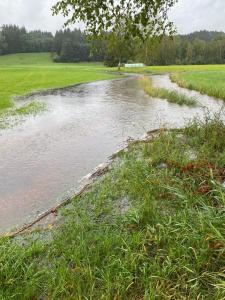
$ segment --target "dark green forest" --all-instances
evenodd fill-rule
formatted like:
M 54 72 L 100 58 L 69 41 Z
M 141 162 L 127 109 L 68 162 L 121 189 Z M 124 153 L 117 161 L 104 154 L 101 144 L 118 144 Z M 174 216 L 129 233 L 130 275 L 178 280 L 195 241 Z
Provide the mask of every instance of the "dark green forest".
M 204 31 L 196 32 L 186 35 L 177 35 L 172 38 L 167 36 L 163 38 L 150 38 L 144 43 L 136 39 L 125 39 L 119 35 L 119 37 L 109 33 L 97 40 L 90 40 L 85 33 L 77 29 L 71 30 L 69 29 L 57 31 L 54 36 L 51 32 L 33 31 L 28 31 L 23 27 L 21 28 L 15 25 L 4 25 L 0 31 L 0 55 L 19 53 L 46 52 L 51 52 L 54 62 L 71 62 L 94 61 L 104 61 L 107 66 L 115 66 L 120 62 L 143 62 L 147 65 L 161 65 L 184 64 L 225 64 L 225 33 Z

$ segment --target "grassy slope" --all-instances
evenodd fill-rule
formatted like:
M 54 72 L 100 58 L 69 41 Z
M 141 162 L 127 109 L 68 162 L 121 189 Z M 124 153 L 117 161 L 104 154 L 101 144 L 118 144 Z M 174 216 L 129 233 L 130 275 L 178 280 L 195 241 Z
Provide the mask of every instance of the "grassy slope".
M 0 57 L 0 84 L 1 88 L 0 93 L 0 109 L 11 107 L 13 104 L 10 98 L 15 95 L 23 95 L 36 90 L 62 87 L 85 82 L 115 78 L 115 74 L 107 74 L 101 64 L 56 64 L 52 63 L 50 55 L 47 53 L 40 54 L 19 54 Z
M 202 72 L 189 72 L 172 75 L 171 78 L 174 82 L 176 82 L 181 86 L 190 89 L 196 90 L 214 97 L 219 98 L 225 100 L 225 70 L 223 69 L 218 72 L 219 71 L 210 71 L 210 68 L 209 70 Z
M 47 65 L 52 64 L 51 58 L 51 54 L 49 53 L 28 53 L 24 54 L 22 53 L 18 53 L 20 54 L 5 55 L 0 57 L 0 67 L 8 67 L 12 66 L 12 67 L 16 66 L 33 65 L 39 65 L 39 64 L 43 65 Z
M 224 179 L 225 140 L 220 137 L 225 135 L 225 126 L 217 120 L 207 120 L 207 125 L 195 123 L 182 131 L 167 133 L 162 131 L 159 137 L 152 142 L 134 145 L 121 157 L 120 164 L 116 163 L 110 173 L 99 183 L 95 184 L 87 194 L 74 199 L 71 208 L 61 211 L 65 222 L 57 229 L 52 231 L 52 240 L 46 237 L 44 242 L 39 236 L 26 242 L 3 239 L 0 242 L 0 299 L 97 299 L 177 299 L 181 300 L 194 299 L 224 299 L 225 295 L 224 285 L 225 237 L 224 219 L 225 197 L 221 183 Z M 122 207 L 129 208 L 126 212 L 121 212 Z

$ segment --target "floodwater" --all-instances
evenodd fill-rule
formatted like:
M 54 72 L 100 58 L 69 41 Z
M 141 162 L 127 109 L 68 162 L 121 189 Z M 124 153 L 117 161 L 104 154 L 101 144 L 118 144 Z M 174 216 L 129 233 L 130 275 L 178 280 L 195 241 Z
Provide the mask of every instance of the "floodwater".
M 106 161 L 108 156 L 123 146 L 128 138 L 139 138 L 148 131 L 162 126 L 171 127 L 181 127 L 192 117 L 197 114 L 202 117 L 204 111 L 203 107 L 193 108 L 171 104 L 166 101 L 148 97 L 139 87 L 137 77 L 85 84 L 44 96 L 38 95 L 25 101 L 34 100 L 46 102 L 48 108 L 46 112 L 35 117 L 30 117 L 24 122 L 14 128 L 0 131 L 0 231 L 2 232 L 30 221 L 45 211 L 61 202 L 63 198 L 76 190 L 82 177 L 89 173 L 95 167 L 102 162 Z M 195 92 L 184 91 L 198 97 L 201 104 L 207 106 L 212 111 L 218 111 L 221 106 L 222 102 Z M 155 76 L 153 82 L 157 85 L 180 90 L 176 85 L 171 83 L 167 76 Z

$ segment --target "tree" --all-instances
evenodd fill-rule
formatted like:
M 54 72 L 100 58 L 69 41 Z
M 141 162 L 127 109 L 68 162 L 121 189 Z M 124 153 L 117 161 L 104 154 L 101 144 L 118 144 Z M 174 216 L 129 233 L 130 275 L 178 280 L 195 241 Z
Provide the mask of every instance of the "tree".
M 0 55 L 2 55 L 6 53 L 7 49 L 7 44 L 4 36 L 0 30 Z
M 124 34 L 122 26 L 119 32 L 113 32 L 105 33 L 103 37 L 102 36 L 102 40 L 105 40 L 106 45 L 105 52 L 105 56 L 104 60 L 106 65 L 111 67 L 116 66 L 120 69 L 121 64 L 129 60 L 132 60 L 133 58 L 134 51 L 135 45 L 133 38 L 125 39 Z
M 105 32 L 112 32 L 117 33 L 119 30 L 122 23 L 126 38 L 131 36 L 140 38 L 145 41 L 150 36 L 162 35 L 167 32 L 171 34 L 174 32 L 173 24 L 168 21 L 168 11 L 178 0 L 92 0 L 88 1 L 84 0 L 60 0 L 52 8 L 54 15 L 61 13 L 67 18 L 66 25 L 80 21 L 84 22 L 86 24 L 87 32 L 96 36 Z
M 20 28 L 18 26 L 14 25 L 3 25 L 2 30 L 2 34 L 4 37 L 5 42 L 7 45 L 7 54 L 17 53 L 22 52 L 24 52 L 25 48 L 26 38 L 26 31 L 24 27 Z

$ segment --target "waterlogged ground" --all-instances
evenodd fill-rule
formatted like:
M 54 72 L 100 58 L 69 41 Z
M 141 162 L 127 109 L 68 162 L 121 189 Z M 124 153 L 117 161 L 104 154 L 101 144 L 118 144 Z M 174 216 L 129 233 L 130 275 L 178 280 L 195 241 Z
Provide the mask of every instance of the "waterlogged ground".
M 28 117 L 25 122 L 13 128 L 0 131 L 0 231 L 3 232 L 11 228 L 30 221 L 41 213 L 61 202 L 63 198 L 73 193 L 79 185 L 80 180 L 96 166 L 106 160 L 108 156 L 124 145 L 127 139 L 141 137 L 145 132 L 162 126 L 171 127 L 181 127 L 191 118 L 196 115 L 203 116 L 205 110 L 202 105 L 213 111 L 218 111 L 223 103 L 207 96 L 203 96 L 196 92 L 190 92 L 179 88 L 169 80 L 168 76 L 154 76 L 154 84 L 163 87 L 181 90 L 197 97 L 200 103 L 198 108 L 190 108 L 169 103 L 163 100 L 152 99 L 141 90 L 135 77 L 111 81 L 107 81 L 85 84 L 50 95 L 32 97 L 30 100 L 41 101 L 47 104 L 47 111 L 41 115 Z

